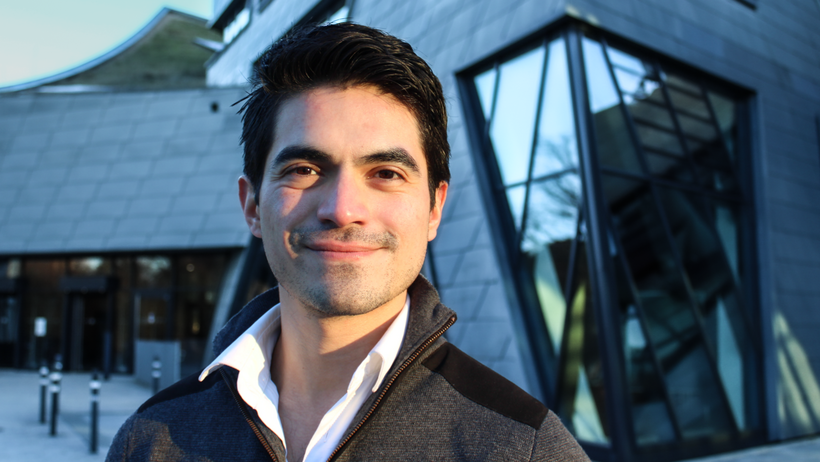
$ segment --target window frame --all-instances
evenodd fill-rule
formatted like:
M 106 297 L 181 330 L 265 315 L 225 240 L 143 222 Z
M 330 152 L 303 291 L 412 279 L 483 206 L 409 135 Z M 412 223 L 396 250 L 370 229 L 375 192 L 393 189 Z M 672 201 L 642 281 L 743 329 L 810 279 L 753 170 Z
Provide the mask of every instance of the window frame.
M 456 80 L 477 176 L 490 230 L 495 239 L 503 281 L 517 328 L 524 332 L 530 348 L 536 376 L 548 407 L 555 408 L 557 396 L 552 384 L 556 381 L 559 357 L 553 360 L 546 326 L 533 285 L 531 271 L 523 265 L 514 219 L 505 195 L 506 190 L 490 140 L 489 127 L 492 121 L 498 84 L 494 84 L 493 107 L 490 118 L 486 121 L 473 78 L 514 58 L 539 47 L 546 47 L 554 38 L 563 37 L 566 45 L 579 160 L 579 173 L 582 177 L 583 203 L 578 214 L 584 214 L 588 229 L 587 256 L 594 301 L 593 308 L 599 326 L 620 326 L 615 290 L 615 274 L 608 251 L 608 241 L 604 233 L 611 229 L 602 191 L 601 176 L 607 169 L 599 166 L 595 149 L 594 126 L 589 106 L 580 39 L 590 30 L 607 45 L 614 42 L 618 49 L 651 58 L 663 69 L 676 71 L 699 82 L 703 88 L 733 97 L 736 104 L 737 141 L 735 171 L 740 192 L 735 198 L 716 192 L 721 202 L 739 199 L 737 228 L 742 258 L 738 270 L 745 276 L 739 291 L 745 313 L 750 320 L 749 333 L 758 347 L 755 356 L 757 383 L 764 383 L 761 313 L 755 289 L 759 276 L 757 265 L 754 195 L 752 185 L 752 140 L 749 126 L 751 91 L 715 76 L 572 18 L 564 17 L 511 45 L 456 72 Z M 599 329 L 599 351 L 605 371 L 605 383 L 611 447 L 583 441 L 582 445 L 592 458 L 607 460 L 614 456 L 624 460 L 651 460 L 701 456 L 721 451 L 752 446 L 765 441 L 766 404 L 762 387 L 746 389 L 754 395 L 756 429 L 744 434 L 736 433 L 730 441 L 710 444 L 705 450 L 694 441 L 677 438 L 672 444 L 637 447 L 624 372 L 625 365 L 621 351 L 622 340 L 619 329 Z M 643 172 L 639 179 L 655 188 L 664 181 Z M 542 72 L 540 92 L 544 91 L 546 72 Z M 681 183 L 665 184 L 681 190 Z M 697 193 L 702 194 L 705 188 L 697 186 Z

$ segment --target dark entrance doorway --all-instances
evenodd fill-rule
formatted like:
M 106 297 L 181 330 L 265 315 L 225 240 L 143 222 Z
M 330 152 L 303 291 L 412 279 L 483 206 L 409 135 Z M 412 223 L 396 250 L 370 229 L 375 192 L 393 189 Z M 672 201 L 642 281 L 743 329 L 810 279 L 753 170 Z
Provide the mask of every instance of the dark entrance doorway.
M 19 330 L 19 298 L 12 295 L 6 295 L 0 294 L 0 367 L 16 367 L 17 353 L 17 346 Z
M 113 335 L 112 328 L 114 320 L 114 291 L 116 287 L 116 279 L 108 277 L 86 276 L 88 277 L 62 277 L 61 288 L 64 293 L 64 303 L 62 329 L 61 351 L 65 370 L 74 371 L 88 371 L 96 369 L 104 372 L 106 379 L 110 372 L 111 354 Z
M 65 367 L 69 370 L 76 371 L 98 369 L 103 369 L 104 351 L 104 329 L 107 300 L 106 293 L 71 293 L 67 295 L 68 301 L 65 316 L 66 335 L 64 354 Z

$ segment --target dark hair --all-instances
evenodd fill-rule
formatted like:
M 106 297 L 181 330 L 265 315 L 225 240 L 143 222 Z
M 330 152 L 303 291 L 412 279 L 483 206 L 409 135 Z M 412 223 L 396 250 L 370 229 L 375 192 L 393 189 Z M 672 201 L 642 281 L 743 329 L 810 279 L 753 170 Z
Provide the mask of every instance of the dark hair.
M 252 87 L 241 108 L 243 129 L 241 141 L 244 145 L 244 172 L 253 185 L 257 200 L 265 163 L 273 144 L 276 119 L 281 105 L 290 97 L 323 86 L 338 86 L 373 85 L 386 94 L 390 94 L 407 107 L 416 118 L 427 163 L 432 208 L 435 203 L 435 192 L 439 185 L 450 180 L 449 163 L 450 148 L 447 138 L 447 114 L 441 84 L 425 61 L 415 54 L 411 46 L 402 40 L 370 27 L 349 23 L 339 23 L 319 26 L 309 26 L 290 33 L 274 43 L 256 62 L 250 82 Z

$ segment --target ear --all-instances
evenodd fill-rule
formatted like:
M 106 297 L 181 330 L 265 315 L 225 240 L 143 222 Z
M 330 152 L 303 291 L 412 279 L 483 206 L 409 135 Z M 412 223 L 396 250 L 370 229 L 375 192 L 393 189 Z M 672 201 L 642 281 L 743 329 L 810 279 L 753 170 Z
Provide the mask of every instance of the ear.
M 260 222 L 259 209 L 256 202 L 254 189 L 252 184 L 248 178 L 243 175 L 238 180 L 240 202 L 246 222 L 252 234 L 258 238 L 262 238 Z
M 443 208 L 447 197 L 448 187 L 448 182 L 441 181 L 435 192 L 435 204 L 430 213 L 430 218 L 428 224 L 428 241 L 432 241 L 436 237 L 438 228 L 440 224 L 443 212 Z

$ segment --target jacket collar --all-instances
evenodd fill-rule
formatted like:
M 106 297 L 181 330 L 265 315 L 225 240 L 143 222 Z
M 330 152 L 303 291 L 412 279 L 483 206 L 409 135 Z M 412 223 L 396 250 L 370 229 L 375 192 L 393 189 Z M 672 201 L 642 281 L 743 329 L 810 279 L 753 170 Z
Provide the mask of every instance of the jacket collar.
M 455 313 L 440 303 L 439 295 L 435 289 L 423 275 L 419 275 L 408 290 L 411 298 L 411 303 L 407 329 L 404 341 L 394 364 L 400 364 L 408 357 L 434 332 L 446 323 Z M 256 297 L 226 323 L 216 336 L 213 343 L 214 354 L 217 356 L 252 325 L 260 317 L 279 302 L 278 286 Z

